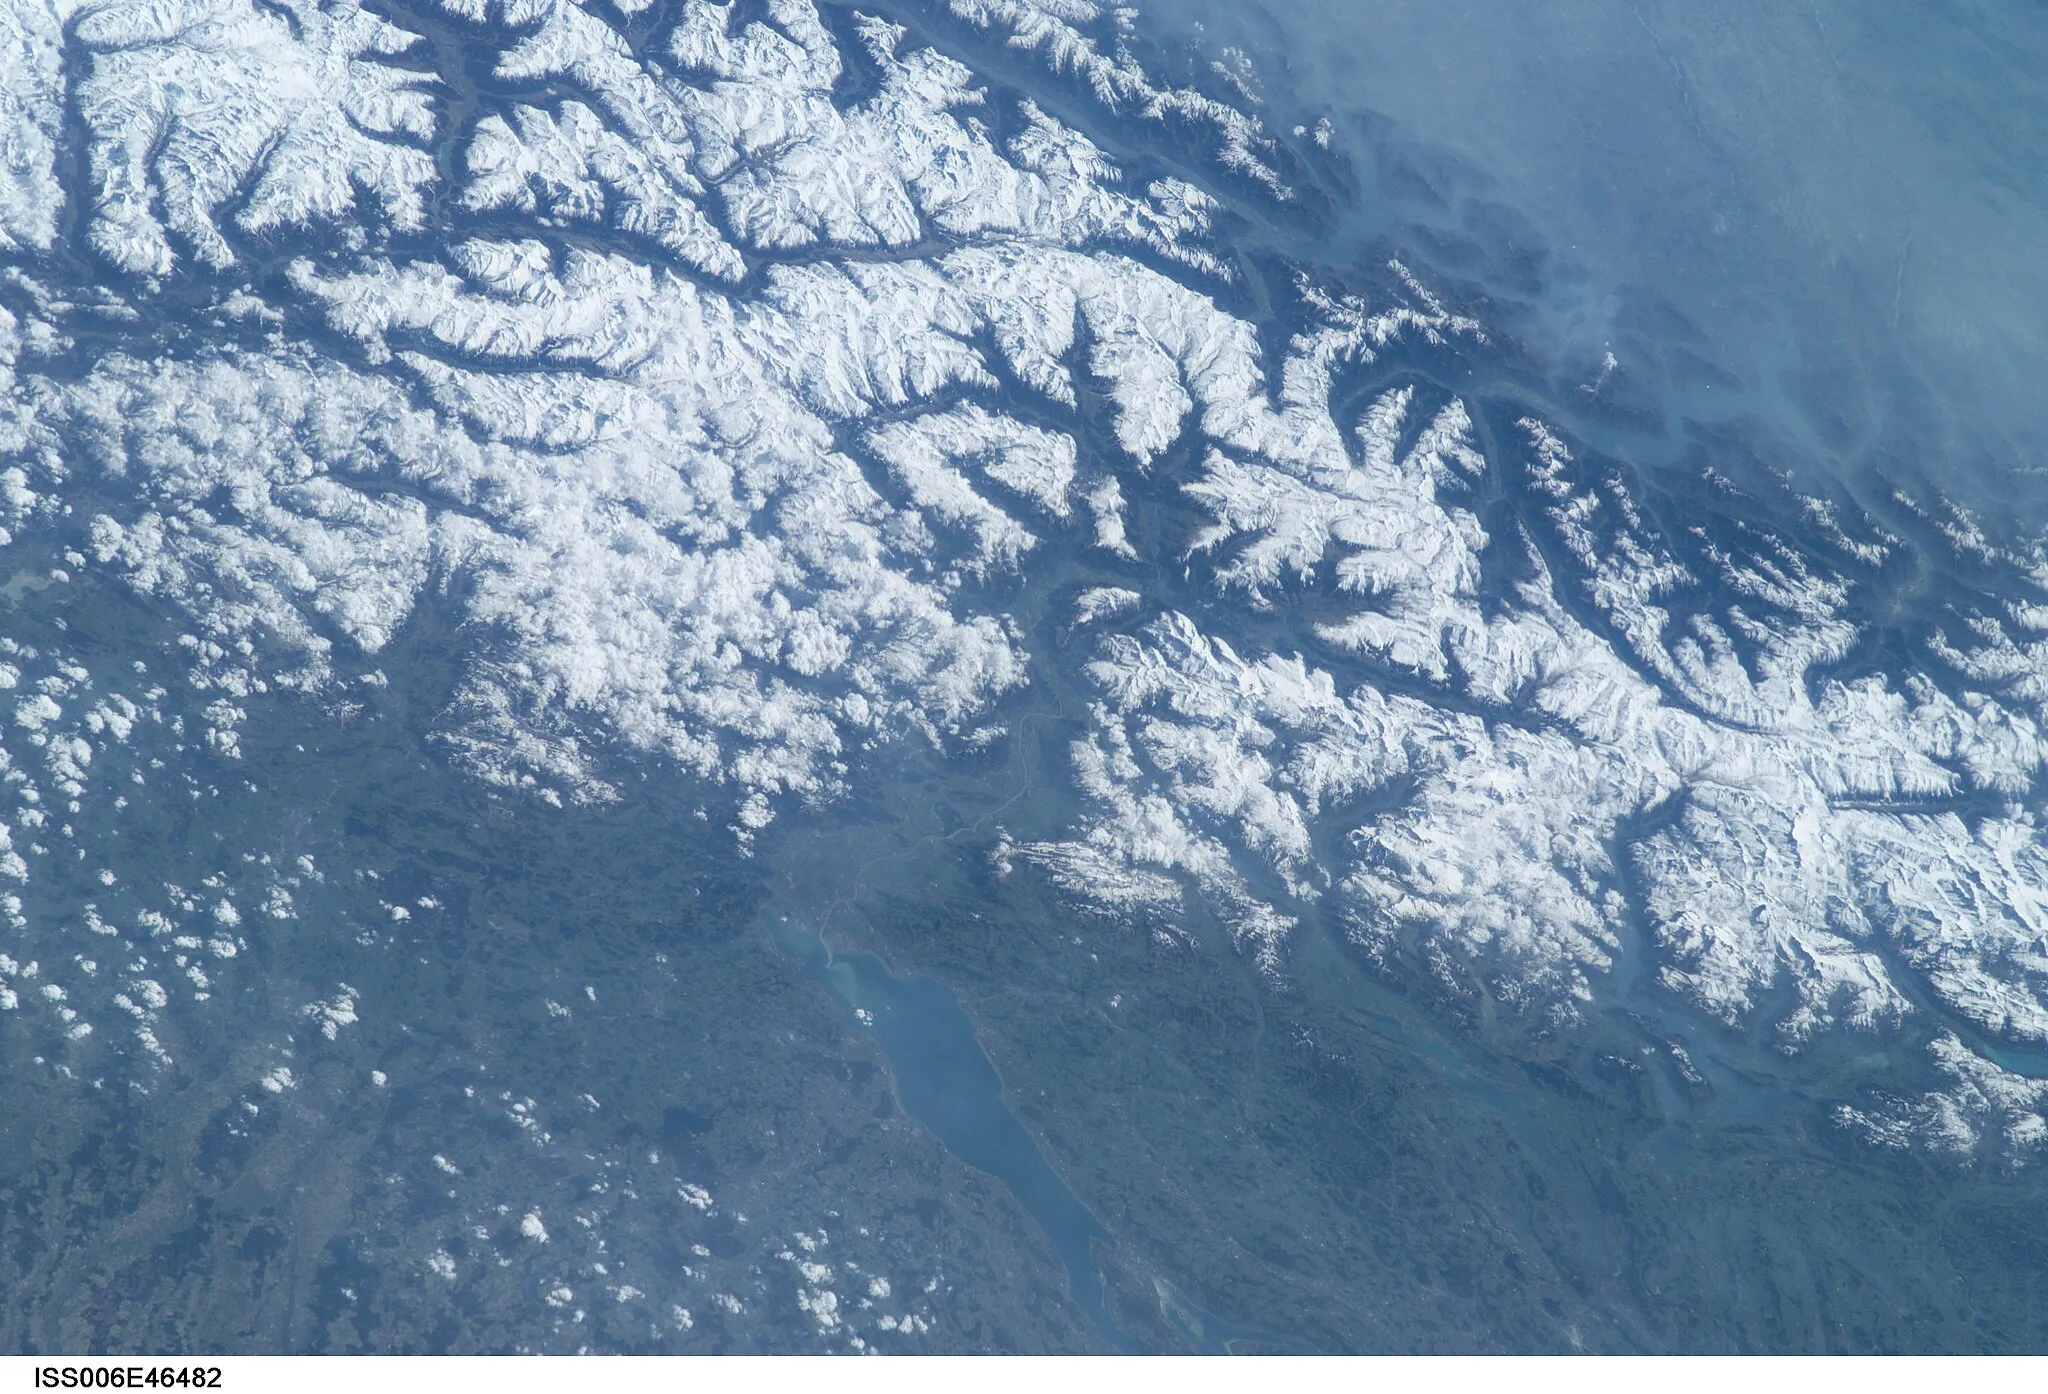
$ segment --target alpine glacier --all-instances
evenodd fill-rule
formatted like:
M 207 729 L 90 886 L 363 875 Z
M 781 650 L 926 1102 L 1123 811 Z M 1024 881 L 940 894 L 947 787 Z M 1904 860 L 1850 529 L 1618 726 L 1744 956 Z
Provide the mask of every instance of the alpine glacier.
M 1631 1013 L 1693 1051 L 1760 1039 L 1776 1059 L 1897 1047 L 1922 1068 L 1823 1097 L 1822 1114 L 1862 1145 L 2024 1165 L 2048 1138 L 2048 846 L 2040 821 L 2048 710 L 2048 539 L 1970 508 L 1907 467 L 1875 486 L 1791 471 L 1707 432 L 1674 464 L 1638 466 L 1602 447 L 1582 392 L 1550 390 L 1541 349 L 1491 329 L 1486 308 L 1392 248 L 1366 266 L 1315 260 L 1344 181 L 1327 129 L 1270 130 L 1249 84 L 1150 64 L 1132 12 L 1082 0 L 12 0 L 0 10 L 0 483 L 11 590 L 104 585 L 178 637 L 125 675 L 90 672 L 51 644 L 0 637 L 13 704 L 0 761 L 18 808 L 0 828 L 0 1033 L 31 1014 L 61 1024 L 66 1071 L 149 1084 L 206 1035 L 209 985 L 254 970 L 252 940 L 294 922 L 320 871 L 248 858 L 154 891 L 129 886 L 122 850 L 51 830 L 107 780 L 131 802 L 225 796 L 177 761 L 238 762 L 256 710 L 347 726 L 406 630 L 433 621 L 452 676 L 418 723 L 422 751 L 521 807 L 636 809 L 650 781 L 678 786 L 735 854 L 772 859 L 771 828 L 873 798 L 892 760 L 984 760 L 1057 705 L 1073 723 L 1055 790 L 992 826 L 986 862 L 1002 879 L 1040 878 L 1104 938 L 1136 929 L 1169 954 L 1216 927 L 1275 1000 L 1297 991 L 1303 936 L 1336 935 L 1364 972 L 1418 973 L 1444 1008 L 1530 1056 Z M 278 1007 L 280 1047 L 231 1059 L 250 1114 L 292 1106 L 317 1054 L 373 1008 L 338 977 Z M 879 1276 L 840 1289 L 807 1243 L 803 1311 L 834 1341 L 853 1336 L 857 1293 L 892 1339 L 931 1317 Z M 506 1192 L 527 1264 L 596 1232 Z M 438 912 L 356 877 L 354 923 L 391 925 Z M 711 1194 L 682 1175 L 658 1181 L 700 1212 Z M 564 1267 L 546 1302 L 583 1317 Z

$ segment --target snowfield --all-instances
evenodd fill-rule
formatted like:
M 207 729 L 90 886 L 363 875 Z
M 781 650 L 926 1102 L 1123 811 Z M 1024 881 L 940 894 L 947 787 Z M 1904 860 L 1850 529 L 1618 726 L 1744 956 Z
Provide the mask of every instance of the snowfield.
M 803 0 L 744 5 L 455 0 L 364 8 L 350 0 L 22 0 L 0 12 L 0 500 L 8 542 L 45 534 L 178 618 L 213 749 L 234 749 L 236 699 L 280 688 L 323 694 L 354 680 L 424 606 L 453 610 L 461 679 L 434 735 L 476 777 L 553 802 L 618 798 L 620 761 L 656 758 L 726 787 L 742 844 L 792 805 L 838 798 L 876 742 L 984 746 L 1039 661 L 1069 665 L 1093 702 L 1070 755 L 1072 825 L 998 851 L 1109 918 L 1180 936 L 1196 905 L 1277 981 L 1306 916 L 1533 1018 L 1567 1026 L 1593 1008 L 1625 955 L 1702 1019 L 1768 1031 L 1790 1053 L 1828 1032 L 1920 1033 L 1952 1091 L 1841 1114 L 1875 1140 L 1969 1153 L 2048 1139 L 2042 1087 L 1993 1063 L 1988 1045 L 2048 1045 L 2048 854 L 2038 820 L 2048 694 L 2048 554 L 1994 544 L 1952 503 L 1900 494 L 1887 517 L 1724 479 L 1646 480 L 1579 443 L 1553 410 L 1453 394 L 1413 364 L 1494 351 L 1485 328 L 1395 261 L 1362 290 L 1303 268 L 1248 292 L 1242 209 L 1298 207 L 1287 153 L 1241 105 L 1149 77 L 1118 38 L 1127 20 L 1090 0 L 949 0 L 917 24 Z M 63 799 L 100 746 L 163 706 L 25 672 L 8 662 L 7 779 Z M 977 32 L 1130 141 L 1124 156 L 926 36 Z M 1039 655 L 1009 609 L 1052 554 L 1085 570 L 1065 647 Z M 0 1010 L 78 1012 L 17 959 L 0 955 Z M 138 975 L 117 999 L 153 1051 L 166 989 Z M 1955 581 L 1939 603 L 1895 604 L 1907 557 Z M 39 827 L 33 807 L 0 829 L 0 877 L 35 876 L 16 848 Z M 329 1039 L 355 1019 L 348 989 L 304 1009 Z M 1197 527 L 1139 526 L 1168 502 Z

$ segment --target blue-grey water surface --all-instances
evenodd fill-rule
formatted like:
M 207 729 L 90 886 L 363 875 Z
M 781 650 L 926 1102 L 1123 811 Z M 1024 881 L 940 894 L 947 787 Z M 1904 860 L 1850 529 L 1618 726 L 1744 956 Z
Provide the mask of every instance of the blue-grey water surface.
M 896 1096 L 906 1114 L 924 1126 L 958 1159 L 1001 1180 L 1049 1239 L 1067 1267 L 1070 1295 L 1118 1349 L 1134 1349 L 1108 1313 L 1093 1248 L 1111 1237 L 1065 1183 L 1004 1101 L 1002 1080 L 975 1037 L 973 1025 L 952 993 L 926 977 L 894 977 L 879 958 L 867 954 L 830 952 L 820 936 L 780 917 L 771 921 L 776 942 L 856 1013 L 882 1048 L 894 1077 Z

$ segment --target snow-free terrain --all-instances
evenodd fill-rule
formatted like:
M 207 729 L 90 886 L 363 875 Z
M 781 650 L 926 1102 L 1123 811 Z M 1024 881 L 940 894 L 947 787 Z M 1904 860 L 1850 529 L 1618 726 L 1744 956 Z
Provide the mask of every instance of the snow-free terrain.
M 1089 0 L 953 0 L 943 5 L 613 0 L 14 0 L 0 9 L 0 486 L 10 602 L 99 586 L 176 637 L 103 672 L 2 625 L 0 1034 L 37 1020 L 43 1069 L 147 1091 L 223 1020 L 223 993 L 275 1022 L 269 1047 L 227 1057 L 246 1117 L 295 1108 L 308 1067 L 376 1005 L 343 979 L 255 989 L 265 936 L 387 934 L 440 913 L 432 894 L 388 895 L 372 873 L 222 846 L 168 881 L 119 830 L 132 808 L 227 801 L 250 720 L 348 723 L 406 630 L 434 615 L 448 681 L 415 722 L 422 752 L 518 807 L 636 806 L 646 779 L 681 783 L 734 857 L 759 855 L 774 825 L 870 798 L 897 751 L 984 760 L 1050 682 L 1083 695 L 1046 818 L 990 827 L 989 868 L 1053 886 L 1092 935 L 1144 934 L 1165 953 L 1217 925 L 1263 993 L 1291 993 L 1304 933 L 1339 935 L 1365 974 L 1404 965 L 1452 1007 L 1542 1041 L 1651 1012 L 1681 1064 L 1719 1038 L 1761 1043 L 1791 1065 L 1815 1050 L 1895 1050 L 1920 1072 L 1817 1100 L 1817 1116 L 1862 1142 L 2012 1166 L 2047 1139 L 2048 902 L 2041 780 L 2048 715 L 2048 553 L 1910 472 L 1836 489 L 1703 439 L 1680 464 L 1636 469 L 1573 427 L 1601 380 L 1546 397 L 1539 344 L 1510 344 L 1413 257 L 1332 269 L 1304 254 L 1338 184 L 1327 129 L 1271 130 L 1225 64 L 1191 87 L 1141 63 L 1129 16 Z M 557 1324 L 606 1303 L 673 1335 L 742 1302 L 704 1250 L 664 1288 L 605 1269 L 605 1207 L 473 1180 L 474 1157 L 401 1162 L 460 1202 L 448 1228 L 488 1243 L 402 1256 L 440 1281 L 516 1260 Z M 867 1234 L 817 1214 L 774 1243 L 819 1342 L 913 1346 L 931 1306 L 867 1267 Z M 651 1146 L 604 1157 L 601 1185 L 725 1205 Z M 497 1083 L 472 1095 L 541 1140 L 555 1126 Z

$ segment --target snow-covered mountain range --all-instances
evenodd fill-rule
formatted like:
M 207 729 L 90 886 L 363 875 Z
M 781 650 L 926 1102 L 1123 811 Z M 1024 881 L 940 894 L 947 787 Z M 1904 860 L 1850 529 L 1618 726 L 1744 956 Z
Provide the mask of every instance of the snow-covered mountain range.
M 1880 1143 L 2010 1155 L 2048 1140 L 2048 1084 L 2017 1069 L 2048 1042 L 2048 851 L 2038 819 L 2048 704 L 2048 553 L 1923 486 L 1827 492 L 1703 443 L 1684 468 L 1641 471 L 1595 447 L 1485 319 L 1412 261 L 1330 269 L 1304 254 L 1330 186 L 1327 130 L 1270 131 L 1227 65 L 1190 86 L 1145 65 L 1128 14 L 1088 0 L 951 0 L 944 4 L 575 0 L 18 0 L 0 9 L 0 483 L 8 546 L 43 548 L 177 617 L 185 668 L 116 694 L 45 654 L 8 655 L 6 877 L 50 878 L 49 823 L 122 748 L 192 707 L 193 739 L 232 756 L 241 701 L 283 689 L 332 708 L 424 606 L 453 614 L 459 680 L 431 735 L 475 779 L 554 804 L 631 798 L 618 773 L 645 761 L 710 782 L 742 847 L 783 813 L 844 797 L 893 741 L 967 753 L 1004 740 L 1003 706 L 1051 664 L 1092 694 L 1067 770 L 1077 815 L 1061 835 L 1005 838 L 995 856 L 1009 875 L 1043 875 L 1104 918 L 1173 940 L 1204 915 L 1279 986 L 1305 916 L 1546 1031 L 1595 1013 L 1628 959 L 1665 1001 L 1799 1052 L 1845 1033 L 1923 1043 L 1947 1087 L 1908 1098 L 1841 1100 L 1838 1118 Z M 161 1049 L 162 975 L 34 970 L 19 943 L 0 956 L 0 1005 Z M 1066 607 L 1069 642 L 1035 649 L 1019 598 Z M 110 960 L 147 951 L 160 930 L 141 912 L 106 926 Z M 224 936 L 253 906 L 179 893 Z M 250 894 L 290 913 L 284 872 Z

